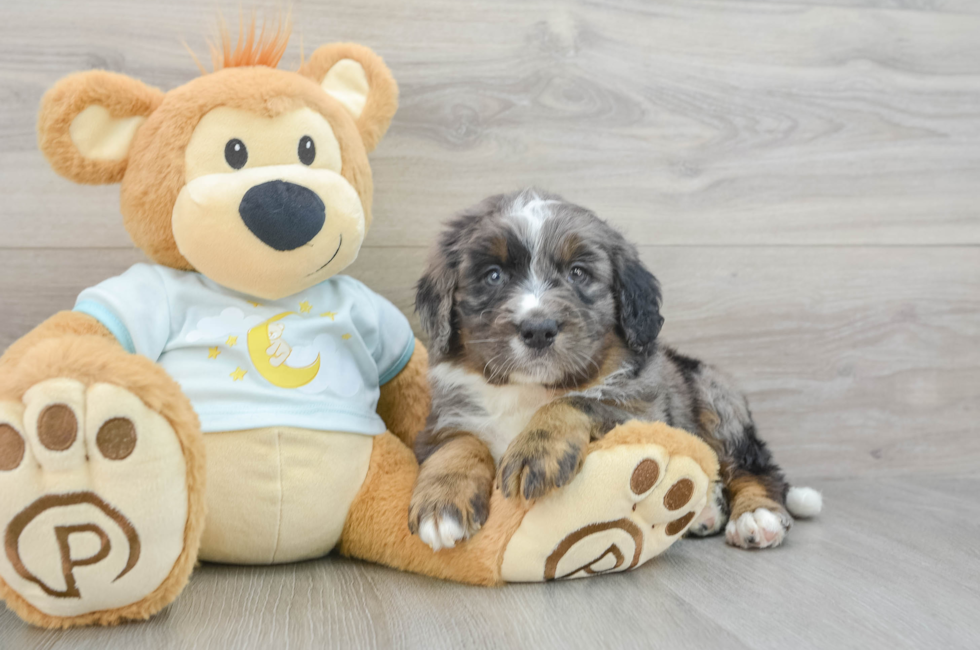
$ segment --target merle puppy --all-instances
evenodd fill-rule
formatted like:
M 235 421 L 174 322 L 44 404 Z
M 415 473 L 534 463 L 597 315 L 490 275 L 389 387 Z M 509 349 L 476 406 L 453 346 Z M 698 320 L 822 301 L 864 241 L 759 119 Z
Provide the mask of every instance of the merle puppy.
M 790 488 L 755 429 L 745 397 L 724 374 L 659 342 L 661 296 L 657 280 L 640 262 L 636 249 L 593 212 L 545 192 L 529 190 L 490 197 L 451 221 L 432 254 L 427 271 L 418 284 L 416 307 L 430 340 L 432 409 L 426 428 L 417 438 L 414 451 L 421 465 L 409 513 L 409 528 L 436 551 L 475 534 L 486 520 L 494 477 L 507 498 L 537 499 L 570 482 L 580 468 L 587 444 L 629 419 L 661 421 L 700 435 L 714 448 L 721 462 L 722 483 L 689 531 L 703 537 L 725 529 L 728 543 L 745 549 L 779 546 L 793 521 L 786 507 L 797 516 L 813 516 L 821 510 L 820 494 L 807 488 Z

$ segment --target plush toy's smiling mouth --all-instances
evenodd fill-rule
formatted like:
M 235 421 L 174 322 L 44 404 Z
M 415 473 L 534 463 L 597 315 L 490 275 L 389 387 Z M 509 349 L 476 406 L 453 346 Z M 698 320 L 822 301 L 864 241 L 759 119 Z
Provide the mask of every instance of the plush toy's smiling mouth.
M 343 236 L 341 233 L 340 236 L 337 248 L 334 253 L 327 262 L 313 272 L 307 275 L 313 275 L 317 273 L 330 264 L 336 257 L 339 252 L 342 245 L 343 240 Z

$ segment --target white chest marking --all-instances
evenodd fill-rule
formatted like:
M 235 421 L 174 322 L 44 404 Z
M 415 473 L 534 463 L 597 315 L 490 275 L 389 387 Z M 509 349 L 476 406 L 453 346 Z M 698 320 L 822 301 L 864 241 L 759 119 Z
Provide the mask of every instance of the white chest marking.
M 554 392 L 539 385 L 523 384 L 494 385 L 487 383 L 482 376 L 444 363 L 430 369 L 430 379 L 444 391 L 462 391 L 473 402 L 481 407 L 486 414 L 464 417 L 453 423 L 479 436 L 488 446 L 497 463 L 512 440 L 520 434 L 540 407 L 552 401 L 556 396 Z

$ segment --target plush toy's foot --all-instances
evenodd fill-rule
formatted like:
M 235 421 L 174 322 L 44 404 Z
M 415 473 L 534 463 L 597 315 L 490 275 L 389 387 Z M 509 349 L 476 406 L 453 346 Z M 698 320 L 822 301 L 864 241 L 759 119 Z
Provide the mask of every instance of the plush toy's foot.
M 188 544 L 188 528 L 203 515 L 198 489 L 188 478 L 196 471 L 193 455 L 186 459 L 182 442 L 167 419 L 125 388 L 104 383 L 85 384 L 74 379 L 56 378 L 35 383 L 17 400 L 0 400 L 0 522 L 5 552 L 0 558 L 0 597 L 26 621 L 46 627 L 115 623 L 125 619 L 146 618 L 170 602 L 184 586 L 196 556 L 196 541 Z M 148 387 L 155 377 L 149 375 L 141 388 L 161 394 L 160 386 Z
M 662 424 L 630 422 L 613 430 L 602 440 L 592 445 L 579 474 L 569 485 L 535 502 L 508 543 L 501 568 L 503 581 L 522 582 L 584 577 L 600 573 L 629 570 L 660 554 L 679 539 L 706 505 L 708 495 L 717 474 L 717 460 L 707 445 L 693 436 Z

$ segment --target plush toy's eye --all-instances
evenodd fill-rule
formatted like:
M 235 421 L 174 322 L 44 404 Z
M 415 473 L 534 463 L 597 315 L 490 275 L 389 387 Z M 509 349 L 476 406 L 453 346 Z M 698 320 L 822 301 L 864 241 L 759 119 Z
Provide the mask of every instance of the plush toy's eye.
M 301 162 L 305 165 L 311 165 L 314 161 L 316 154 L 315 144 L 310 136 L 304 136 L 299 140 L 298 151 L 298 156 Z
M 247 150 L 244 143 L 238 139 L 232 139 L 227 142 L 224 153 L 226 162 L 234 169 L 241 169 L 247 163 L 248 156 Z

